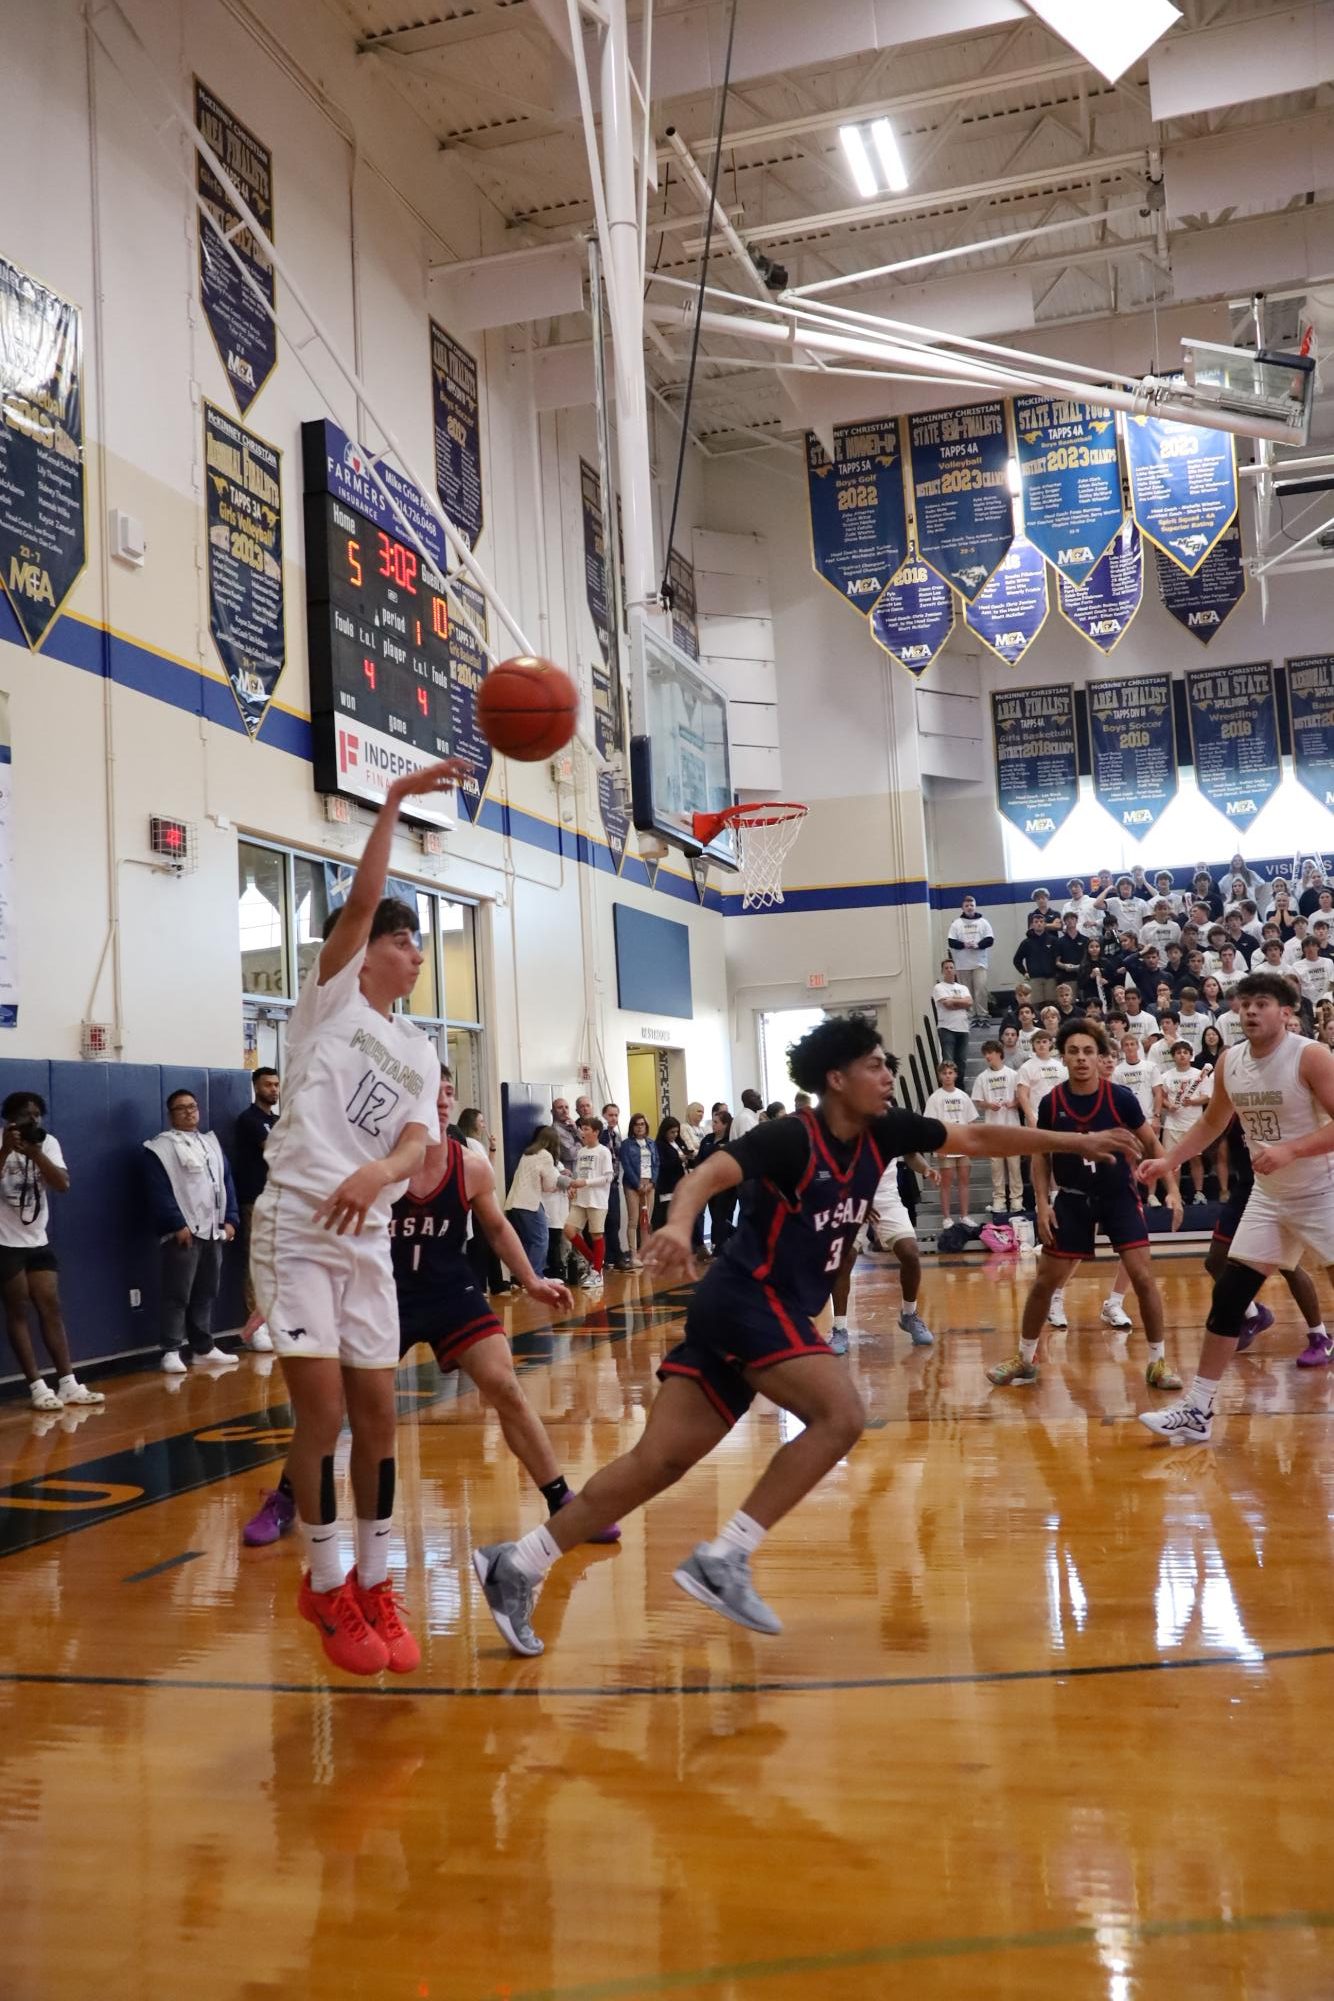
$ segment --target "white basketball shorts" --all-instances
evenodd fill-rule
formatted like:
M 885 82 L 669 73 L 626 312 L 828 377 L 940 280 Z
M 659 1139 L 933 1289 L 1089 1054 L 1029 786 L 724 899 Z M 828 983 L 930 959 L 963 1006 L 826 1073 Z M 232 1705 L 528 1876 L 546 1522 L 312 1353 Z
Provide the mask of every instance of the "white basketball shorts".
M 892 1169 L 881 1178 L 872 1203 L 872 1215 L 877 1238 L 883 1245 L 892 1246 L 901 1240 L 915 1235 L 912 1223 L 899 1194 L 896 1169 Z
M 381 1228 L 358 1236 L 340 1235 L 312 1223 L 310 1200 L 269 1184 L 255 1203 L 250 1238 L 250 1272 L 257 1303 L 265 1315 L 275 1352 L 282 1358 L 310 1357 L 335 1360 L 351 1368 L 396 1368 L 401 1338 L 388 1232 Z
M 1229 1258 L 1257 1269 L 1294 1269 L 1307 1249 L 1324 1266 L 1334 1265 L 1334 1188 L 1320 1187 L 1299 1201 L 1289 1196 L 1280 1201 L 1266 1194 L 1257 1186 L 1250 1194 L 1240 1223 L 1228 1249 Z

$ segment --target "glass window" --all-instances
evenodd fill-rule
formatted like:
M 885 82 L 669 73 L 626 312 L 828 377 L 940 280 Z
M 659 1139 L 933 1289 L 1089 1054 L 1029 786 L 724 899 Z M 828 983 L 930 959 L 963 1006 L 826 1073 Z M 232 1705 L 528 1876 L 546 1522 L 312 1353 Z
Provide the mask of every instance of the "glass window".
M 291 986 L 287 950 L 287 858 L 283 853 L 245 842 L 238 843 L 238 915 L 243 993 L 291 999 Z
M 438 1019 L 440 1012 L 437 991 L 435 936 L 436 914 L 440 906 L 437 898 L 427 893 L 417 892 L 416 900 L 421 948 L 424 956 L 415 987 L 405 1003 L 405 1011 L 413 1016 Z
M 307 973 L 317 960 L 323 943 L 323 926 L 328 913 L 325 864 L 299 855 L 294 858 L 295 927 L 298 984 L 303 983 Z
M 480 1032 L 449 1028 L 446 1037 L 447 1047 L 445 1057 L 451 1068 L 456 1088 L 457 1102 L 460 1109 L 470 1106 L 483 1107 L 485 1102 L 485 1086 L 482 1069 Z
M 454 1021 L 473 1022 L 479 1020 L 474 938 L 474 912 L 472 907 L 439 899 L 438 906 L 443 952 L 446 1018 Z

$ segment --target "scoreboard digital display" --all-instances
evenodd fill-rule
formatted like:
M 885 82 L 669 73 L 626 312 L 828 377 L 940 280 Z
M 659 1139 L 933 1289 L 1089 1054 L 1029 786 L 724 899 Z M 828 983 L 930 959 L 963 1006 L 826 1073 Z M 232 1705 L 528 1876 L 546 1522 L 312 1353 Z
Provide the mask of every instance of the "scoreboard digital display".
M 303 425 L 304 507 L 309 667 L 316 784 L 320 790 L 344 793 L 378 804 L 393 778 L 451 754 L 450 612 L 444 584 L 442 536 L 414 487 L 378 467 L 427 550 L 441 552 L 437 567 L 402 537 L 399 523 L 371 478 L 358 448 L 332 423 L 320 421 Z M 444 827 L 456 824 L 454 796 L 448 793 L 412 800 L 410 815 Z

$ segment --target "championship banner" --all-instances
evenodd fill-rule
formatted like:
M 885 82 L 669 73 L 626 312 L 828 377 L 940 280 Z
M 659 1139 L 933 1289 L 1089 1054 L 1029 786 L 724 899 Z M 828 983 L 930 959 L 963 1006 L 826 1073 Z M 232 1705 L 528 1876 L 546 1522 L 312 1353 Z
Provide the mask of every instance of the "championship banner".
M 1322 806 L 1334 809 L 1334 654 L 1289 658 L 1286 669 L 1294 777 Z
M 1058 591 L 1061 615 L 1091 644 L 1108 656 L 1114 650 L 1141 606 L 1143 594 L 1143 545 L 1139 531 L 1130 515 L 1125 517 L 1120 532 L 1082 584 L 1061 576 Z
M 1245 823 L 1255 818 L 1276 790 L 1281 778 L 1277 708 L 1272 664 L 1264 662 L 1214 670 L 1190 670 L 1185 677 L 1196 780 L 1202 796 L 1232 822 Z
M 586 603 L 597 638 L 600 660 L 592 666 L 593 718 L 595 742 L 603 757 L 620 760 L 625 748 L 623 705 L 619 676 L 612 675 L 611 610 L 599 473 L 581 457 L 579 467 Z M 629 828 L 629 816 L 619 770 L 603 766 L 598 772 L 597 783 L 600 816 L 617 875 L 623 867 Z
M 210 631 L 249 737 L 256 738 L 285 664 L 281 453 L 208 402 L 204 403 L 205 483 Z
M 1178 777 L 1171 680 L 1167 674 L 1151 674 L 1125 679 L 1089 682 L 1087 689 L 1094 790 L 1099 803 L 1136 840 L 1148 834 L 1177 793 Z
M 695 577 L 692 563 L 673 548 L 669 554 L 668 572 L 671 595 L 671 634 L 673 641 L 695 661 L 700 659 Z M 623 535 L 620 540 L 622 551 L 624 546 Z M 624 587 L 621 601 L 625 602 Z
M 1132 509 L 1142 534 L 1189 576 L 1196 573 L 1238 512 L 1238 495 L 1234 439 L 1230 434 L 1155 417 L 1126 416 L 1124 430 Z
M 1110 409 L 1076 400 L 1026 394 L 1012 400 L 1026 535 L 1061 577 L 1084 582 L 1121 527 L 1123 507 L 1115 418 Z
M 1044 847 L 1068 818 L 1078 799 L 1078 766 L 1073 685 L 1060 685 L 992 693 L 993 723 L 998 807 L 1011 824 L 1039 847 Z
M 430 333 L 436 481 L 440 500 L 447 518 L 470 549 L 475 549 L 483 531 L 484 513 L 480 444 L 480 413 L 478 371 L 475 358 L 432 320 Z
M 1188 575 L 1160 551 L 1156 551 L 1158 582 L 1164 608 L 1206 646 L 1244 596 L 1246 585 L 1238 517 L 1230 525 L 1194 575 Z
M 453 753 L 468 760 L 473 771 L 456 787 L 459 804 L 472 822 L 478 819 L 493 765 L 493 749 L 477 722 L 478 699 L 488 666 L 487 655 L 468 626 L 456 614 L 461 600 L 484 636 L 488 633 L 486 603 L 483 594 L 460 576 L 451 578 L 448 647 L 449 671 L 450 742 Z
M 955 595 L 947 586 L 912 550 L 870 610 L 871 635 L 878 645 L 914 675 L 921 675 L 943 648 L 955 625 Z
M 1030 540 L 1017 539 L 973 603 L 964 607 L 965 625 L 1008 665 L 1013 666 L 1024 656 L 1047 620 L 1049 605 L 1046 561 Z
M 0 577 L 28 646 L 39 649 L 85 565 L 86 542 L 81 365 L 81 317 L 78 309 L 0 257 L 0 523 Z
M 269 379 L 277 363 L 277 327 L 210 225 L 201 219 L 198 226 L 201 304 L 242 416 Z M 195 122 L 209 146 L 270 240 L 274 238 L 272 154 L 197 77 L 195 81 Z M 275 274 L 266 253 L 243 222 L 228 193 L 201 154 L 196 151 L 196 189 L 200 201 L 229 241 L 249 279 L 272 309 L 276 298 Z
M 813 433 L 805 434 L 812 559 L 816 573 L 861 612 L 866 612 L 904 560 L 907 548 L 907 527 L 897 420 L 888 418 L 863 424 L 835 426 L 833 461 Z
M 8 695 L 0 692 L 0 1028 L 16 1028 L 18 1020 L 18 997 L 14 926 L 14 892 L 12 862 L 12 786 L 11 765 L 12 753 Z
M 996 400 L 956 410 L 913 415 L 908 418 L 917 548 L 925 561 L 970 603 L 999 565 L 1014 539 L 1015 530 L 1007 469 L 1009 453 L 1005 404 Z

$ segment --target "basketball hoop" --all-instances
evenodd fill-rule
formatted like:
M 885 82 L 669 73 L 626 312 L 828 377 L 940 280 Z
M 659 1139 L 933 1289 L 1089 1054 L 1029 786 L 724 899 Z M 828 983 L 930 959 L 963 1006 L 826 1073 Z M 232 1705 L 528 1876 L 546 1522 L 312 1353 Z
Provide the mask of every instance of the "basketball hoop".
M 696 813 L 693 817 L 693 833 L 706 846 L 727 828 L 735 833 L 738 865 L 743 893 L 742 910 L 767 910 L 783 902 L 782 867 L 809 809 L 802 803 L 767 801 L 734 806 L 715 813 Z

